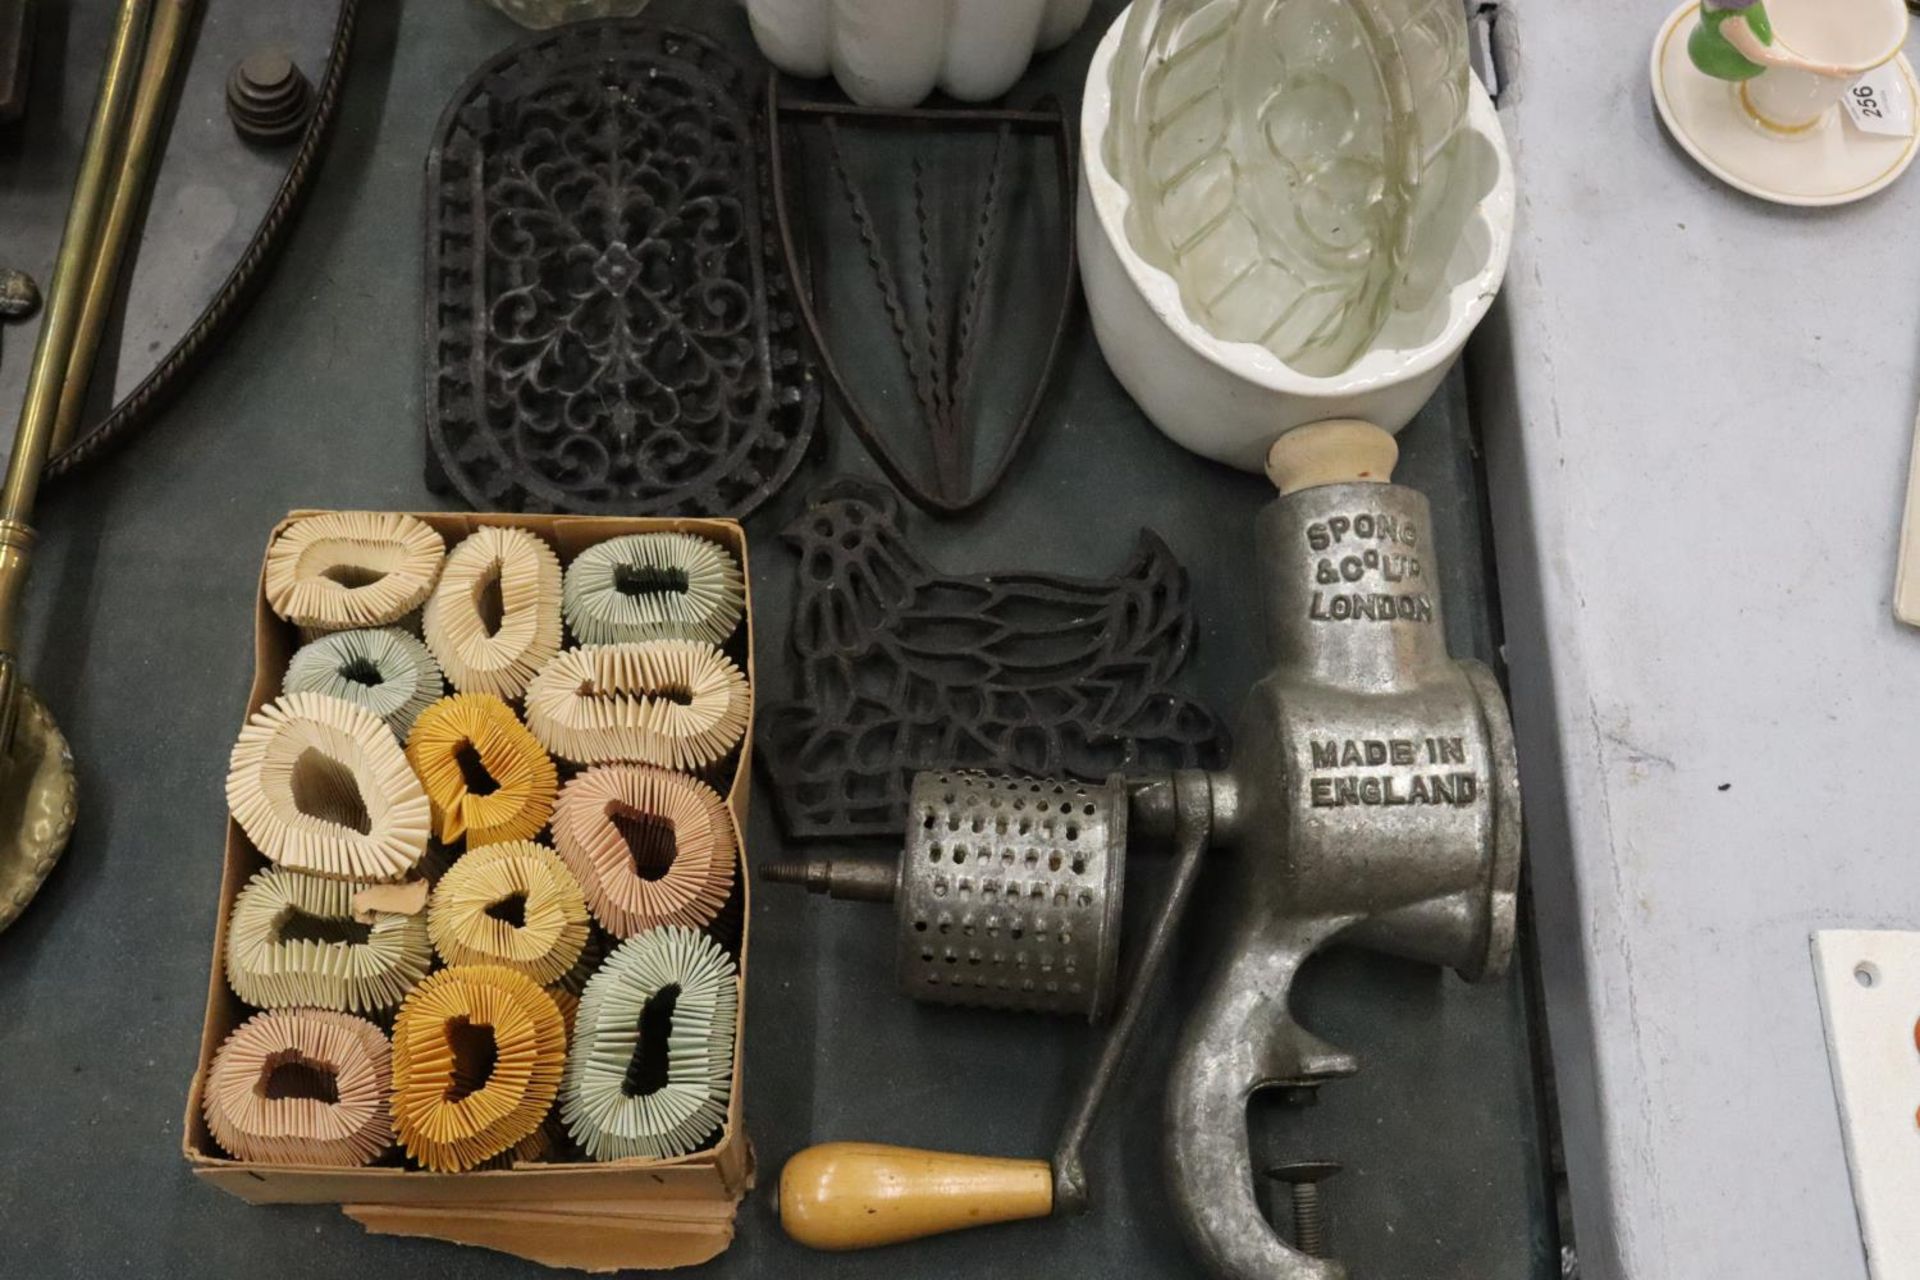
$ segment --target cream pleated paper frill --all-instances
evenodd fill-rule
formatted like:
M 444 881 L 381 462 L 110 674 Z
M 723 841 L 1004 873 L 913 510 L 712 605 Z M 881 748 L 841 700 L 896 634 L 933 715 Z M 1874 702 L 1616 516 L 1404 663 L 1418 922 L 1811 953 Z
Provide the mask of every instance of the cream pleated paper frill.
M 228 1036 L 213 1058 L 202 1098 L 203 1113 L 214 1140 L 236 1160 L 261 1163 L 357 1167 L 373 1161 L 391 1145 L 394 1136 L 389 1114 L 390 1058 L 388 1040 L 378 1027 L 357 1016 L 326 1010 L 294 1009 L 256 1013 Z M 332 1077 L 333 1102 L 310 1096 L 282 1096 L 274 1075 L 285 1068 L 303 1068 L 309 1073 Z
M 442 696 L 445 685 L 438 665 L 421 640 L 395 628 L 336 632 L 311 642 L 294 653 L 283 682 L 283 692 L 313 692 L 362 705 L 380 718 L 403 740 L 421 712 Z
M 574 1050 L 569 1054 L 561 1107 L 569 1132 L 586 1153 L 595 1160 L 678 1157 L 697 1149 L 725 1122 L 731 1089 L 738 995 L 734 963 L 716 942 L 696 930 L 672 926 L 644 933 L 616 947 L 586 987 L 576 1020 Z M 628 1089 L 629 1068 L 640 1049 L 642 1014 L 650 1000 L 671 987 L 677 990 L 667 1037 L 665 1082 L 648 1092 L 635 1094 Z
M 716 645 L 690 641 L 651 641 L 638 643 L 584 647 L 560 653 L 541 670 L 527 690 L 527 727 L 556 756 L 581 764 L 629 762 L 693 771 L 718 762 L 742 740 L 752 712 L 746 677 Z
M 566 626 L 581 644 L 606 644 L 661 639 L 682 639 L 722 643 L 732 634 L 744 610 L 744 585 L 740 569 L 727 549 L 708 539 L 674 531 L 612 537 L 585 550 L 567 567 L 564 584 Z
M 226 788 L 229 809 L 249 839 L 268 860 L 286 868 L 337 879 L 378 882 L 402 878 L 419 862 L 430 836 L 431 813 L 428 799 L 391 730 L 370 710 L 315 693 L 292 693 L 266 704 L 249 719 L 233 748 Z
M 737 837 L 730 813 L 716 791 L 696 778 L 646 766 L 614 765 L 590 768 L 569 781 L 562 790 L 553 817 L 554 844 L 581 884 L 590 910 L 604 928 L 621 939 L 666 923 L 704 927 L 718 915 L 731 891 L 737 867 Z
M 446 543 L 437 532 L 417 518 L 399 513 L 329 512 L 299 517 L 280 532 L 269 548 L 264 577 L 265 594 L 275 614 L 315 633 L 381 627 L 398 623 L 428 599 L 441 572 Z
M 434 948 L 449 965 L 496 963 L 513 969 L 543 986 L 559 981 L 577 961 L 589 935 L 588 913 L 581 889 L 572 872 L 550 848 L 523 840 L 473 849 L 457 860 L 433 889 L 426 920 Z M 494 913 L 509 902 L 517 906 L 520 924 Z
M 431 1171 L 465 1171 L 523 1141 L 543 1123 L 557 1095 L 567 1056 L 565 1020 L 554 998 L 525 975 L 499 965 L 454 966 L 435 973 L 414 989 L 396 1016 L 393 1045 L 393 1110 L 395 1130 L 408 1155 Z M 491 1031 L 492 1055 L 490 1070 L 475 1041 Z
M 489 693 L 451 695 L 428 708 L 416 721 L 404 751 L 428 796 L 439 841 L 450 844 L 464 839 L 469 847 L 534 837 L 546 824 L 554 808 L 558 770 L 540 743 L 521 723 L 510 707 Z M 464 748 L 470 748 L 494 789 L 475 791 L 461 762 Z
M 522 697 L 528 682 L 562 644 L 562 569 L 552 549 L 536 534 L 521 529 L 485 525 L 454 548 L 423 614 L 424 636 L 451 684 L 462 692 L 485 692 L 510 701 Z
M 243 1002 L 261 1008 L 308 1006 L 357 1013 L 391 1010 L 431 968 L 432 954 L 425 914 L 376 913 L 370 924 L 360 925 L 353 918 L 353 897 L 362 887 L 349 881 L 329 880 L 270 867 L 255 874 L 236 896 L 227 925 L 225 964 L 229 985 Z

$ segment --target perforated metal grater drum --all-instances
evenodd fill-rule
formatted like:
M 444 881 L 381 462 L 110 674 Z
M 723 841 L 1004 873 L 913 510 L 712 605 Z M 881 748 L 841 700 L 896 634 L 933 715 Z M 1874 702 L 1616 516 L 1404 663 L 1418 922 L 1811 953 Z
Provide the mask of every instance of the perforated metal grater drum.
M 958 771 L 916 775 L 911 793 L 909 834 L 900 860 L 846 859 L 769 866 L 762 875 L 842 898 L 896 903 L 896 976 L 901 990 L 919 1001 L 1023 1010 L 1101 1019 L 1111 1005 L 1116 985 L 1129 798 L 1124 783 L 1082 784 Z

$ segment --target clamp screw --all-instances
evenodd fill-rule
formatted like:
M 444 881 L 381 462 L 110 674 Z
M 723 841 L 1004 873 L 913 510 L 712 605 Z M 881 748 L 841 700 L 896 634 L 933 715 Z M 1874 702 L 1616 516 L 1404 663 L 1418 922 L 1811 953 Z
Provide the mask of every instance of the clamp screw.
M 1267 1177 L 1290 1185 L 1294 1228 L 1294 1246 L 1300 1252 L 1311 1257 L 1326 1257 L 1324 1212 L 1318 1184 L 1339 1172 L 1343 1166 L 1334 1161 L 1297 1161 L 1268 1169 Z

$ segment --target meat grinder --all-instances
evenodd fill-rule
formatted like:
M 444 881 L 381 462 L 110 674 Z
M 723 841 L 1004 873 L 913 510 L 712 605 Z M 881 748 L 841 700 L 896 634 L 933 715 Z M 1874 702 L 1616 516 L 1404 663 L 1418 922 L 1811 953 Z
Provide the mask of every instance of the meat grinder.
M 897 902 L 899 984 L 919 999 L 1101 1016 L 1116 984 L 1120 895 L 1129 836 L 1174 839 L 1173 881 L 1136 961 L 1134 979 L 1050 1161 L 1012 1160 L 836 1142 L 799 1152 L 782 1171 L 782 1225 L 799 1242 L 826 1249 L 855 1249 L 985 1223 L 1085 1210 L 1091 1197 L 1079 1154 L 1146 1007 L 1203 863 L 1232 880 L 1217 966 L 1181 1034 L 1165 1102 L 1165 1175 L 1186 1238 L 1213 1274 L 1231 1280 L 1338 1280 L 1347 1270 L 1320 1251 L 1309 1222 L 1285 1241 L 1260 1210 L 1247 1129 L 1247 1099 L 1263 1088 L 1308 1088 L 1358 1070 L 1355 1057 L 1319 1039 L 1291 1017 L 1289 995 L 1303 961 L 1335 940 L 1455 969 L 1470 981 L 1501 974 L 1513 948 L 1521 829 L 1516 762 L 1506 702 L 1487 667 L 1449 656 L 1426 498 L 1389 480 L 1398 449 L 1385 431 L 1344 420 L 1294 429 L 1274 444 L 1267 468 L 1280 493 L 1257 520 L 1258 552 L 1273 669 L 1247 695 L 1230 768 L 1092 785 L 939 773 L 917 778 L 907 848 L 900 861 L 834 861 L 766 868 L 769 876 L 849 898 Z

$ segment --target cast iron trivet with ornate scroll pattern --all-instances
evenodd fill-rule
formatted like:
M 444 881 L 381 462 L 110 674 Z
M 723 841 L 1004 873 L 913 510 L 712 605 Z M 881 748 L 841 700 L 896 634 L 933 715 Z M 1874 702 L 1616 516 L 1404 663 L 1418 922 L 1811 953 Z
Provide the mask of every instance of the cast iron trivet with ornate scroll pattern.
M 637 515 L 746 515 L 788 479 L 812 440 L 820 403 L 777 256 L 764 234 L 756 122 L 742 71 L 706 38 L 638 20 L 575 23 L 524 42 L 487 64 L 461 89 L 443 116 L 428 163 L 428 484 L 482 509 Z
M 1209 710 L 1169 688 L 1195 636 L 1185 571 L 1158 536 L 1144 529 L 1129 564 L 1110 579 L 1082 579 L 1023 572 L 946 575 L 929 565 L 901 533 L 899 498 L 882 486 L 843 477 L 810 494 L 807 510 L 782 533 L 800 554 L 792 642 L 800 680 L 795 701 L 767 706 L 761 718 L 761 762 L 771 774 L 783 826 L 795 838 L 897 835 L 904 829 L 911 774 L 926 768 L 971 767 L 1041 776 L 1102 780 L 1112 772 L 1220 765 L 1226 758 L 1227 736 Z

